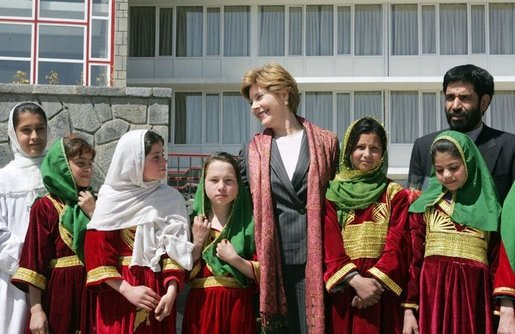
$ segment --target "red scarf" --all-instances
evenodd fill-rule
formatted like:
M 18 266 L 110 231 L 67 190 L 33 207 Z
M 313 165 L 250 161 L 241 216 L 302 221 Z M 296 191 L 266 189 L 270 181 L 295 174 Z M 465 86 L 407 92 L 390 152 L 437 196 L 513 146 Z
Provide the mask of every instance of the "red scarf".
M 262 134 L 258 134 L 250 141 L 248 150 L 249 182 L 252 195 L 255 221 L 255 239 L 258 259 L 260 263 L 260 310 L 263 329 L 274 327 L 277 323 L 285 320 L 287 312 L 287 304 L 282 279 L 282 275 L 280 249 L 274 212 L 270 179 L 270 162 L 273 132 L 266 128 Z M 333 178 L 338 164 L 339 148 L 337 139 L 334 133 L 320 128 L 302 118 L 298 117 L 299 121 L 305 129 L 309 146 L 310 162 L 308 175 L 307 206 L 307 260 L 305 272 L 306 282 L 306 316 L 309 333 L 325 333 L 324 304 L 322 214 L 323 201 L 328 181 Z

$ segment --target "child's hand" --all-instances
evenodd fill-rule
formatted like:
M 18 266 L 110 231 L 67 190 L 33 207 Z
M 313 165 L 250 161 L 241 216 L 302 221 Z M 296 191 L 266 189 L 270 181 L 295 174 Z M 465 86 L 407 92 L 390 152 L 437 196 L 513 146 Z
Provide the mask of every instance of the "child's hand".
M 404 313 L 404 318 L 403 329 L 402 333 L 405 334 L 418 334 L 419 332 L 418 323 L 416 318 L 412 310 L 410 309 L 406 309 Z
M 29 327 L 31 333 L 36 334 L 46 334 L 50 333 L 49 330 L 48 324 L 47 317 L 40 304 L 39 307 L 32 307 L 31 309 L 31 313 Z
M 366 306 L 372 305 L 378 302 L 384 289 L 383 287 L 376 279 L 363 277 L 359 274 L 352 277 L 348 284 L 354 288 L 358 296 Z
M 80 191 L 79 193 L 78 200 L 78 204 L 86 215 L 90 218 L 92 217 L 95 207 L 96 203 L 96 199 L 90 191 Z
M 155 318 L 159 321 L 163 320 L 171 313 L 177 294 L 177 284 L 175 281 L 171 281 L 168 287 L 167 293 L 163 296 L 161 298 L 154 312 L 155 314 Z
M 204 243 L 207 239 L 209 235 L 211 228 L 211 224 L 208 219 L 204 216 L 195 216 L 194 218 L 192 230 L 193 239 L 193 243 L 203 245 Z
M 500 317 L 498 329 L 498 334 L 515 334 L 515 314 L 513 302 L 507 299 L 502 299 L 501 302 L 500 313 Z
M 130 303 L 139 308 L 141 308 L 149 312 L 154 310 L 158 305 L 160 298 L 160 296 L 150 288 L 142 285 L 136 286 L 127 285 L 126 288 L 120 291 L 122 294 Z
M 227 239 L 223 239 L 218 244 L 216 248 L 217 253 L 216 254 L 219 258 L 229 263 L 231 263 L 236 259 L 240 257 L 236 252 L 233 245 Z

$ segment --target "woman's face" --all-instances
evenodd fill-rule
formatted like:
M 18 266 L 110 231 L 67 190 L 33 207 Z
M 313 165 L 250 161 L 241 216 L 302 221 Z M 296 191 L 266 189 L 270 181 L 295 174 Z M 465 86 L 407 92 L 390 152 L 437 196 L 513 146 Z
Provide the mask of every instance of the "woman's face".
M 21 148 L 28 156 L 33 158 L 41 156 L 47 144 L 47 126 L 43 117 L 39 114 L 28 112 L 22 112 L 18 114 L 18 119 L 17 126 L 15 130 L 17 138 Z
M 437 152 L 434 157 L 434 163 L 435 173 L 437 178 L 440 183 L 450 191 L 455 191 L 462 187 L 465 183 L 467 179 L 467 174 L 465 166 L 461 158 L 453 156 L 446 152 Z
M 205 175 L 205 191 L 213 206 L 223 206 L 231 204 L 235 200 L 238 193 L 238 181 L 233 167 L 230 163 L 217 160 L 213 160 L 208 166 Z
M 374 133 L 362 133 L 359 138 L 350 155 L 350 159 L 353 168 L 358 170 L 365 171 L 369 171 L 374 169 L 380 164 L 383 153 L 382 145 L 380 139 L 378 135 Z
M 282 94 L 269 92 L 258 85 L 254 83 L 249 90 L 249 100 L 251 107 L 251 111 L 255 117 L 259 120 L 264 128 L 277 129 L 285 129 L 285 122 L 284 122 L 291 112 L 290 110 L 284 101 L 287 101 L 288 97 L 286 93 Z
M 160 142 L 152 144 L 150 152 L 145 156 L 144 168 L 143 173 L 143 179 L 145 182 L 152 181 L 158 181 L 164 179 L 166 175 L 167 169 L 167 162 L 164 156 L 164 149 L 163 145 Z
M 86 152 L 78 156 L 68 159 L 70 167 L 75 183 L 78 188 L 85 188 L 89 187 L 93 173 L 93 158 L 91 152 Z

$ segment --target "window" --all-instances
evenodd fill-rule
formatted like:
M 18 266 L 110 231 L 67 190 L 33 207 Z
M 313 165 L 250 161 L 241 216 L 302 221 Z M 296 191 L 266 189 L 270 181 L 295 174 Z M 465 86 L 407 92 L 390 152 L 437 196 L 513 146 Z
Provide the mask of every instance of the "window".
M 422 111 L 421 109 L 422 117 L 422 133 L 419 135 L 422 136 L 434 132 L 438 130 L 437 123 L 437 115 L 440 115 L 440 108 L 438 104 L 437 95 L 436 93 L 422 93 Z
M 382 5 L 356 5 L 355 10 L 355 55 L 361 56 L 362 55 L 381 55 L 383 48 L 383 32 Z
M 347 6 L 341 6 L 337 8 L 337 53 L 340 54 L 347 54 L 347 55 L 351 53 L 351 8 Z
M 374 117 L 380 120 L 384 120 L 383 113 L 382 92 L 378 91 L 376 92 L 358 92 L 354 93 L 354 119 L 358 119 L 367 116 Z
M 206 119 L 205 136 L 205 143 L 220 143 L 220 118 L 220 99 L 219 94 L 206 94 L 206 111 L 205 115 Z
M 175 144 L 201 144 L 202 140 L 202 93 L 175 93 Z
M 502 4 L 490 4 L 489 9 L 490 18 L 489 22 L 490 28 L 490 54 L 500 55 L 507 54 L 515 54 L 515 4 L 511 3 L 504 3 Z
M 467 8 L 466 4 L 442 4 L 440 7 L 440 54 L 445 55 L 463 55 L 468 53 L 468 49 L 467 42 L 468 38 L 467 27 Z
M 259 56 L 284 56 L 285 32 L 285 6 L 259 6 Z
M 194 7 L 177 7 L 177 52 L 176 50 L 177 57 L 198 57 L 202 56 L 203 26 L 203 8 L 199 5 Z
M 515 133 L 515 113 L 513 112 L 515 109 L 515 91 L 500 91 L 496 92 L 490 106 L 491 110 L 489 113 L 491 117 L 491 124 L 494 128 L 506 131 L 511 133 Z
M 248 56 L 250 47 L 249 44 L 250 39 L 249 35 L 250 15 L 250 10 L 249 6 L 226 6 L 224 9 L 224 56 Z
M 222 127 L 223 125 L 222 140 L 222 144 L 239 144 L 247 142 L 249 139 L 249 119 L 250 117 L 249 106 L 246 100 L 242 98 L 239 92 L 223 93 L 223 109 Z
M 31 44 L 32 24 L 7 24 L 0 24 L 0 56 L 30 58 L 31 54 Z
M 39 0 L 40 12 L 40 17 L 58 19 L 70 19 L 83 20 L 85 17 L 85 0 Z
M 160 8 L 159 13 L 160 13 L 159 20 L 159 56 L 173 56 L 173 8 Z
M 390 97 L 391 106 L 390 107 L 392 132 L 391 130 L 391 143 L 412 143 L 419 135 L 418 127 L 419 121 L 418 92 L 391 92 Z
M 307 119 L 320 127 L 328 129 L 332 129 L 334 123 L 332 115 L 333 115 L 333 96 L 332 92 L 305 92 L 305 112 Z
M 302 55 L 303 49 L 303 16 L 302 7 L 290 7 L 289 10 L 289 55 Z
M 155 45 L 155 7 L 131 7 L 129 13 L 129 23 L 130 27 L 129 40 L 129 57 L 152 57 L 156 54 L 154 53 Z
M 32 4 L 33 0 L 18 0 L 14 1 L 0 1 L 0 10 L 1 16 L 12 17 L 32 17 Z
M 485 10 L 483 5 L 472 5 L 471 8 L 471 41 L 472 53 L 480 54 L 486 52 L 486 47 L 485 34 L 486 30 L 485 21 Z
M 207 48 L 206 52 L 208 56 L 220 56 L 220 43 L 221 39 L 220 24 L 220 8 L 207 8 Z
M 436 52 L 436 11 L 435 6 L 427 5 L 422 6 L 422 54 L 435 54 Z
M 417 9 L 417 5 L 392 5 L 392 16 L 391 39 L 392 55 L 418 55 L 418 30 Z
M 333 56 L 333 6 L 328 5 L 320 6 L 308 5 L 306 8 L 306 56 Z
M 337 101 L 337 127 L 336 131 L 339 139 L 343 138 L 344 134 L 351 122 L 351 114 L 350 97 L 350 93 L 338 93 L 336 101 Z

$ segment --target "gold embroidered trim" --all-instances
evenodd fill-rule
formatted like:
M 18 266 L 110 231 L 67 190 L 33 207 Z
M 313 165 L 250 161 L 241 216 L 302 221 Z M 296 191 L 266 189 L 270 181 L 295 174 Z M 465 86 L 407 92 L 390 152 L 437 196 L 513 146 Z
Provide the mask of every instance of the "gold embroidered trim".
M 109 266 L 103 266 L 96 268 L 87 272 L 87 283 L 94 283 L 107 278 L 122 278 L 121 274 L 120 274 L 116 268 L 117 267 Z
M 510 295 L 515 296 L 515 288 L 503 287 L 497 287 L 499 288 L 495 288 L 493 292 L 495 296 L 496 295 Z
M 419 305 L 418 304 L 408 303 L 401 303 L 401 307 L 406 308 L 418 310 L 419 309 Z
M 455 257 L 478 261 L 488 266 L 487 247 L 487 242 L 483 239 L 478 238 L 464 233 L 453 233 L 431 232 L 426 236 L 425 257 L 434 256 L 440 256 Z
M 386 237 L 388 225 L 387 221 L 378 222 L 372 221 L 366 221 L 360 224 L 346 225 L 342 232 L 343 241 L 346 253 L 352 260 L 360 258 L 379 258 L 383 253 Z M 374 216 L 379 215 L 379 211 L 375 210 Z
M 136 228 L 128 228 L 121 230 L 120 234 L 123 241 L 132 251 L 134 247 L 134 242 L 136 230 Z
M 73 237 L 71 233 L 62 225 L 61 218 L 66 208 L 66 205 L 61 203 L 51 196 L 51 194 L 47 194 L 45 197 L 49 199 L 58 213 L 59 219 L 59 234 L 61 238 L 67 246 L 71 249 L 72 249 L 71 244 L 72 246 Z
M 371 267 L 368 271 L 369 272 L 377 278 L 383 283 L 393 292 L 398 296 L 400 296 L 402 292 L 402 288 L 388 276 L 384 273 L 375 267 Z
M 189 274 L 189 278 L 192 279 L 200 272 L 201 268 L 201 260 L 199 259 L 194 265 L 192 269 Z
M 176 261 L 170 258 L 166 258 L 164 259 L 163 260 L 163 271 L 166 270 L 184 270 Z
M 325 285 L 327 291 L 330 292 L 334 286 L 338 283 L 350 272 L 356 269 L 357 267 L 353 263 L 349 263 L 345 265 L 330 277 L 327 281 Z
M 18 268 L 16 272 L 12 278 L 14 280 L 19 280 L 30 284 L 42 290 L 45 290 L 46 286 L 46 277 L 32 270 L 30 270 L 26 268 L 22 267 Z
M 149 317 L 150 314 L 149 313 L 147 310 L 139 308 L 140 309 L 137 309 L 135 318 L 134 323 L 134 327 L 133 331 L 136 332 L 138 327 L 143 323 L 145 322 L 145 326 L 149 326 L 151 325 Z
M 63 257 L 56 259 L 52 259 L 50 262 L 49 268 L 61 268 L 77 266 L 82 266 L 84 265 L 76 255 L 72 255 L 72 256 Z
M 255 261 L 248 261 L 251 263 L 253 271 L 256 284 L 259 284 L 260 280 L 260 267 L 259 262 Z
M 208 277 L 195 279 L 190 282 L 190 288 L 204 288 L 217 287 L 238 288 L 243 288 L 236 279 L 231 277 L 219 276 L 217 277 L 213 276 Z

